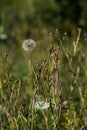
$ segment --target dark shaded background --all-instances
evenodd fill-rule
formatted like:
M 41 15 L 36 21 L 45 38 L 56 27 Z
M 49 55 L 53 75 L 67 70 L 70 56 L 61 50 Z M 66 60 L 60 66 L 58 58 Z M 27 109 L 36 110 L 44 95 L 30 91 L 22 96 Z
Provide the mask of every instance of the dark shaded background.
M 12 41 L 16 42 L 23 38 L 32 37 L 32 36 L 36 38 L 39 32 L 40 32 L 40 36 L 42 34 L 48 29 L 51 30 L 55 28 L 58 28 L 64 31 L 66 31 L 70 33 L 70 35 L 73 31 L 75 29 L 79 27 L 83 28 L 83 30 L 87 31 L 87 1 L 85 0 L 27 0 L 23 1 L 19 0 L 1 0 L 0 3 L 0 33 L 6 33 L 9 38 L 13 40 Z M 44 30 L 45 27 L 45 31 Z

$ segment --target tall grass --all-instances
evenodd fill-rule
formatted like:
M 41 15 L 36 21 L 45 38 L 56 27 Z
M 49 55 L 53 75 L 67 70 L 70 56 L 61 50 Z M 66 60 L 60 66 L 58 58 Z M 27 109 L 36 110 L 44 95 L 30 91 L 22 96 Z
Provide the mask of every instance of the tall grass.
M 31 56 L 32 56 L 29 52 L 23 53 L 27 59 L 27 66 L 26 66 L 28 73 L 18 80 L 10 71 L 9 58 L 8 54 L 5 53 L 5 54 L 1 56 L 0 61 L 0 117 L 0 129 L 3 130 L 77 130 L 82 129 L 82 127 L 87 125 L 87 109 L 86 111 L 87 105 L 87 91 L 86 87 L 87 85 L 87 81 L 86 77 L 87 77 L 86 67 L 87 63 L 86 58 L 86 52 L 83 47 L 84 47 L 84 41 L 80 41 L 81 31 L 81 29 L 78 29 L 78 32 L 76 37 L 73 41 L 69 39 L 66 33 L 65 32 L 63 36 L 62 37 L 58 30 L 52 34 L 53 33 L 50 33 L 49 40 L 49 52 L 48 50 L 47 56 L 44 60 L 36 64 L 33 64 Z M 24 81 L 24 77 L 28 78 Z M 24 70 L 19 70 L 22 71 Z

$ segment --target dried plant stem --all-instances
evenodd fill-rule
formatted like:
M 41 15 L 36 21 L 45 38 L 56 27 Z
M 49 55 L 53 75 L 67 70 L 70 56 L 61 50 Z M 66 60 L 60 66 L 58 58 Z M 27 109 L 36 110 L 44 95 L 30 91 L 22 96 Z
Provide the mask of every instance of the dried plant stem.
M 34 126 L 33 127 L 34 121 L 34 116 L 33 107 L 32 109 L 32 114 L 31 125 L 31 130 L 33 130 Z
M 83 98 L 81 86 L 78 86 L 80 98 L 82 103 L 84 103 L 84 98 Z
M 46 116 L 45 114 L 42 110 L 42 113 L 46 123 L 46 126 L 47 130 L 49 130 L 48 121 L 48 112 L 46 110 Z
M 33 65 L 30 57 L 30 53 L 28 53 L 28 62 L 29 74 L 29 79 L 31 76 L 31 71 L 32 71 L 35 77 L 36 85 L 35 85 L 36 87 L 35 90 L 36 88 L 35 93 L 36 93 L 38 89 L 39 84 L 38 81 L 36 73 Z M 31 69 L 30 70 L 30 68 L 31 68 Z
M 77 37 L 76 42 L 72 43 L 74 44 L 74 49 L 73 56 L 75 56 L 77 49 L 78 44 L 80 39 L 81 32 L 81 28 L 78 28 L 78 33 Z

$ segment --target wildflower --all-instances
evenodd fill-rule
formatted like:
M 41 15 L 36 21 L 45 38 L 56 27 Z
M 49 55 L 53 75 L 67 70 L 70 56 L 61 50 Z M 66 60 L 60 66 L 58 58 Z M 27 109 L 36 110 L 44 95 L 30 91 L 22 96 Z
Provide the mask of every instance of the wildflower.
M 42 109 L 46 109 L 50 107 L 50 106 L 49 102 L 45 102 L 44 99 L 45 98 L 41 95 L 34 95 L 32 99 L 31 100 L 32 105 L 33 104 L 35 108 Z
M 67 115 L 66 118 L 67 121 L 69 119 Z
M 35 107 L 39 109 L 44 109 L 42 110 L 49 108 L 50 106 L 49 102 L 41 101 L 35 103 Z
M 22 48 L 26 51 L 28 52 L 33 50 L 36 46 L 36 42 L 35 41 L 31 39 L 27 39 L 26 41 L 25 39 L 22 45 Z
M 5 83 L 7 82 L 5 78 L 3 81 L 3 84 L 7 84 Z

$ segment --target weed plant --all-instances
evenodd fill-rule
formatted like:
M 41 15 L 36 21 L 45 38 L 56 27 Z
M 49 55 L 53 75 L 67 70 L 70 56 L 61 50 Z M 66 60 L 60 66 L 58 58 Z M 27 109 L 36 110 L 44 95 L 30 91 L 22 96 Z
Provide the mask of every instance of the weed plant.
M 9 58 L 8 54 L 5 53 L 4 55 L 0 57 L 0 130 L 78 130 L 82 129 L 82 128 L 86 130 L 87 120 L 87 77 L 86 79 L 87 75 L 86 67 L 87 63 L 86 56 L 86 52 L 83 47 L 84 42 L 80 40 L 81 33 L 81 29 L 79 27 L 78 32 L 76 38 L 74 38 L 73 43 L 69 38 L 65 32 L 63 36 L 62 37 L 57 29 L 55 33 L 54 34 L 50 33 L 49 40 L 49 52 L 47 53 L 47 57 L 42 61 L 34 65 L 31 59 L 31 55 L 32 51 L 36 46 L 36 42 L 30 39 L 29 40 L 25 40 L 23 44 L 23 49 L 27 52 L 23 53 L 27 56 L 27 64 L 29 64 L 25 67 L 28 68 L 27 80 L 24 80 L 25 75 L 24 74 L 22 79 L 17 79 L 11 72 L 9 62 Z

